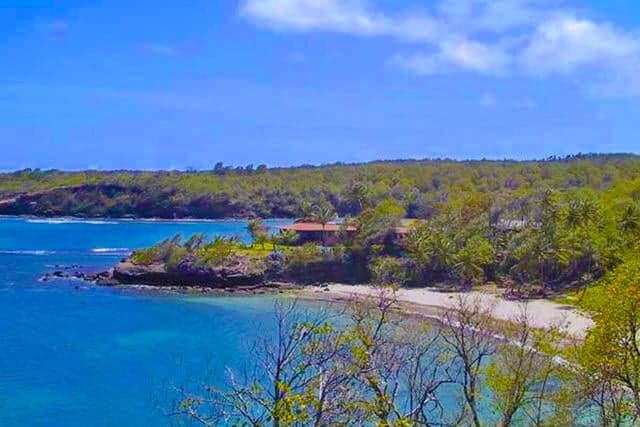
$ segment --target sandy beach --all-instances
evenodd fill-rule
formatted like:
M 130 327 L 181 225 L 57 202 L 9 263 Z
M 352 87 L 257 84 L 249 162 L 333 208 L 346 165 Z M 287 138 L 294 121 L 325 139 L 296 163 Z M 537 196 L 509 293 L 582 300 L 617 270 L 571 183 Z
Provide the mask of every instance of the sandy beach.
M 430 288 L 418 288 L 408 289 L 404 288 L 397 291 L 397 299 L 409 310 L 413 310 L 417 313 L 433 317 L 439 317 L 443 311 L 454 307 L 459 296 L 464 296 L 468 298 L 478 298 L 480 302 L 488 307 L 493 307 L 492 312 L 496 319 L 507 321 L 513 320 L 519 316 L 526 306 L 526 312 L 532 325 L 539 328 L 556 327 L 564 329 L 567 333 L 576 338 L 583 338 L 593 322 L 588 316 L 574 307 L 564 305 L 547 300 L 532 300 L 525 302 L 506 300 L 497 295 L 474 291 L 465 293 L 445 292 Z M 312 299 L 343 300 L 353 296 L 372 296 L 376 292 L 373 287 L 364 285 L 329 284 L 325 287 L 306 291 Z

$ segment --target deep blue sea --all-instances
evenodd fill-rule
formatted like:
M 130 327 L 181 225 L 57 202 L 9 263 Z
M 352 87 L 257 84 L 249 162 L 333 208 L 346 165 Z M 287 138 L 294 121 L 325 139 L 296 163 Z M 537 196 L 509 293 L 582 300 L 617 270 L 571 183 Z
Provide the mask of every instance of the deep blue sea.
M 59 266 L 79 265 L 88 270 L 107 269 L 132 249 L 148 246 L 179 232 L 186 237 L 195 232 L 247 238 L 244 221 L 181 222 L 89 220 L 48 219 L 0 218 L 0 426 L 140 426 L 171 425 L 171 420 L 160 410 L 170 405 L 165 391 L 173 384 L 184 384 L 201 379 L 207 369 L 213 369 L 213 378 L 221 378 L 223 366 L 237 364 L 246 354 L 248 338 L 254 336 L 257 327 L 268 328 L 273 319 L 274 297 L 211 297 L 181 296 L 120 290 L 89 285 L 79 281 L 65 280 L 42 283 L 37 280 L 42 274 Z

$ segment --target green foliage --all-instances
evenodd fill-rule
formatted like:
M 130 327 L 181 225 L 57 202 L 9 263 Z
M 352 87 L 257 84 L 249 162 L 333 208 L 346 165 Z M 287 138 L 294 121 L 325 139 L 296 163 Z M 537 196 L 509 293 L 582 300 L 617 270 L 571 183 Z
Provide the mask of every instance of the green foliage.
M 205 217 L 302 217 L 326 224 L 337 216 L 353 216 L 358 232 L 343 241 L 349 253 L 362 269 L 376 256 L 403 255 L 402 248 L 419 273 L 435 280 L 461 280 L 468 285 L 490 279 L 515 291 L 541 290 L 555 292 L 592 283 L 619 264 L 628 252 L 640 250 L 640 158 L 628 155 L 583 155 L 529 162 L 491 161 L 464 162 L 440 161 L 374 162 L 370 164 L 291 168 L 229 168 L 219 164 L 210 172 L 72 172 L 28 170 L 0 175 L 0 214 L 76 215 L 80 216 Z M 181 244 L 166 242 L 151 249 L 138 251 L 131 258 L 137 263 L 169 262 L 175 266 L 184 254 L 175 246 L 183 246 L 188 253 L 197 253 L 204 245 L 204 236 L 199 235 Z M 406 215 L 427 219 L 426 223 L 418 224 L 405 243 L 394 241 L 393 230 Z M 259 220 L 252 220 L 248 227 L 254 245 L 264 252 L 270 251 L 269 234 Z M 276 239 L 276 244 L 288 246 L 296 243 L 294 237 L 285 233 Z M 215 249 L 210 262 L 218 262 L 226 257 L 225 250 Z
M 628 420 L 638 420 L 640 416 L 640 261 L 634 253 L 608 275 L 585 296 L 584 306 L 592 312 L 595 325 L 588 333 L 584 344 L 576 350 L 575 361 L 583 367 L 581 378 L 585 388 L 591 395 L 599 395 L 597 402 L 601 411 L 613 419 Z
M 526 199 L 546 188 L 564 191 L 587 187 L 597 193 L 616 187 L 612 199 L 620 201 L 622 195 L 638 202 L 638 171 L 640 159 L 627 155 L 584 155 L 540 161 L 517 162 L 480 161 L 458 162 L 437 160 L 380 162 L 358 165 L 330 165 L 321 167 L 234 169 L 219 165 L 211 171 L 195 172 L 162 171 L 158 172 L 134 171 L 103 172 L 97 171 L 70 172 L 33 170 L 29 169 L 0 175 L 0 200 L 26 193 L 32 195 L 1 207 L 0 214 L 18 214 L 95 216 L 190 217 L 217 218 L 247 216 L 274 217 L 310 217 L 311 207 L 329 201 L 339 216 L 355 215 L 390 198 L 397 200 L 412 215 L 429 218 L 453 207 L 460 207 L 460 214 L 464 220 L 486 215 L 488 207 L 520 198 Z
M 298 235 L 295 231 L 291 230 L 281 230 L 278 234 L 274 236 L 274 242 L 279 245 L 286 246 L 292 246 L 296 244 L 299 239 Z
M 285 262 L 288 267 L 293 268 L 300 268 L 310 263 L 322 261 L 326 258 L 326 252 L 322 250 L 322 248 L 312 243 L 308 243 L 298 247 L 294 247 L 285 253 Z
M 155 248 L 151 247 L 153 248 L 142 249 L 134 251 L 131 256 L 131 261 L 136 264 L 143 265 L 148 265 L 153 263 L 156 259 L 156 253 Z
M 435 228 L 426 224 L 413 230 L 409 236 L 408 249 L 409 256 L 413 258 L 416 262 L 424 267 L 437 272 L 441 272 L 447 270 L 454 265 L 455 261 L 456 247 L 453 236 L 445 229 Z
M 151 248 L 134 251 L 131 257 L 132 262 L 136 264 L 145 265 L 156 263 L 165 263 L 171 260 L 175 262 L 178 256 L 176 252 L 182 253 L 181 246 L 182 236 L 177 235 L 172 238 L 164 240 Z
M 196 251 L 197 261 L 202 264 L 210 266 L 216 266 L 221 264 L 232 256 L 239 247 L 237 240 L 220 236 L 216 236 L 212 241 L 204 245 Z
M 469 283 L 482 282 L 485 277 L 485 269 L 494 262 L 494 250 L 489 240 L 479 235 L 476 235 L 465 241 L 462 247 L 455 256 L 455 263 L 452 267 L 460 277 L 465 281 Z
M 401 259 L 393 257 L 378 257 L 373 260 L 369 266 L 373 282 L 378 285 L 383 286 L 400 286 L 404 284 L 407 279 L 407 273 L 406 268 Z
M 447 311 L 443 324 L 436 328 L 422 319 L 396 315 L 398 307 L 395 290 L 381 286 L 367 298 L 349 300 L 348 310 L 332 316 L 325 312 L 311 314 L 295 308 L 295 301 L 288 307 L 276 306 L 275 332 L 257 339 L 253 355 L 254 365 L 244 368 L 245 375 L 230 374 L 229 387 L 206 386 L 192 394 L 180 388 L 180 403 L 174 413 L 197 420 L 205 420 L 211 424 L 254 425 L 420 426 L 441 425 L 481 426 L 498 425 L 503 427 L 528 426 L 582 425 L 581 409 L 590 408 L 591 401 L 581 393 L 580 384 L 572 378 L 575 367 L 558 362 L 564 336 L 554 328 L 539 331 L 531 326 L 525 312 L 506 327 L 491 318 L 491 308 L 471 299 L 461 298 Z M 599 425 L 611 425 L 608 415 Z M 497 334 L 504 335 L 504 340 L 496 339 Z
M 394 227 L 400 226 L 400 220 L 405 216 L 405 210 L 403 206 L 394 199 L 386 199 L 373 208 L 365 209 L 356 219 L 357 232 L 353 244 L 354 251 L 367 255 L 375 244 L 384 244 L 392 234 Z

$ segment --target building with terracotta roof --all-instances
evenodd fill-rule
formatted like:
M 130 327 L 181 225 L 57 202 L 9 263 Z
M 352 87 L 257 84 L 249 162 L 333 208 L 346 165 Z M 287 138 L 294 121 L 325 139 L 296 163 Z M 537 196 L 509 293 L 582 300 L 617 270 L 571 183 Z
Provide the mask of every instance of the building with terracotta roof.
M 293 224 L 285 225 L 279 227 L 280 232 L 290 231 L 295 232 L 298 236 L 298 243 L 302 244 L 310 242 L 322 243 L 323 242 L 328 245 L 334 245 L 342 242 L 355 234 L 357 230 L 356 226 L 334 221 L 323 225 L 323 224 L 307 220 L 296 220 Z M 395 236 L 399 238 L 404 238 L 409 232 L 411 224 L 403 220 L 402 224 L 394 229 Z

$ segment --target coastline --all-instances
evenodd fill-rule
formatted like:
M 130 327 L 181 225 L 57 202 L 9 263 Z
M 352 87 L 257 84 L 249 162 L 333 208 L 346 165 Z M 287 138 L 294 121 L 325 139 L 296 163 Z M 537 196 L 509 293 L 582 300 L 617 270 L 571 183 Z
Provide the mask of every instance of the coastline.
M 189 217 L 174 218 L 154 217 L 109 217 L 105 216 L 95 217 L 84 216 L 34 215 L 27 214 L 21 215 L 10 215 L 0 214 L 0 219 L 31 220 L 40 220 L 44 221 L 48 220 L 57 221 L 55 220 L 72 222 L 101 221 L 133 222 L 168 223 L 204 223 L 227 222 L 243 222 L 252 219 L 252 217 L 225 217 L 221 218 Z M 293 221 L 295 217 L 270 217 L 261 219 L 267 221 Z
M 570 337 L 582 340 L 594 323 L 590 317 L 575 307 L 561 304 L 552 301 L 541 299 L 522 301 L 507 300 L 495 294 L 480 291 L 460 292 L 444 292 L 435 288 L 399 288 L 396 294 L 399 308 L 403 315 L 417 316 L 442 322 L 445 311 L 454 308 L 458 297 L 477 299 L 482 305 L 492 308 L 492 317 L 498 321 L 513 322 L 525 309 L 531 325 L 536 328 L 555 328 L 567 333 Z M 104 285 L 118 289 L 141 292 L 158 292 L 172 294 L 185 294 L 203 296 L 247 296 L 280 294 L 312 301 L 345 304 L 355 297 L 371 297 L 376 295 L 376 288 L 371 285 L 352 285 L 336 283 L 328 283 L 320 285 L 305 285 L 283 282 L 269 282 L 261 285 L 234 287 L 179 286 L 163 286 L 130 284 Z
M 443 314 L 454 307 L 458 297 L 478 299 L 482 304 L 492 308 L 492 315 L 496 320 L 508 322 L 512 321 L 525 310 L 531 324 L 537 328 L 557 328 L 564 331 L 573 338 L 584 339 L 588 330 L 595 324 L 585 313 L 574 307 L 560 304 L 552 301 L 541 299 L 522 301 L 506 300 L 497 295 L 485 292 L 476 291 L 464 292 L 444 292 L 431 288 L 400 288 L 396 294 L 397 299 L 404 314 L 416 315 L 442 321 Z M 299 296 L 306 299 L 333 302 L 345 302 L 354 297 L 369 297 L 375 295 L 375 287 L 368 285 L 327 284 L 323 287 L 303 288 L 295 293 Z

